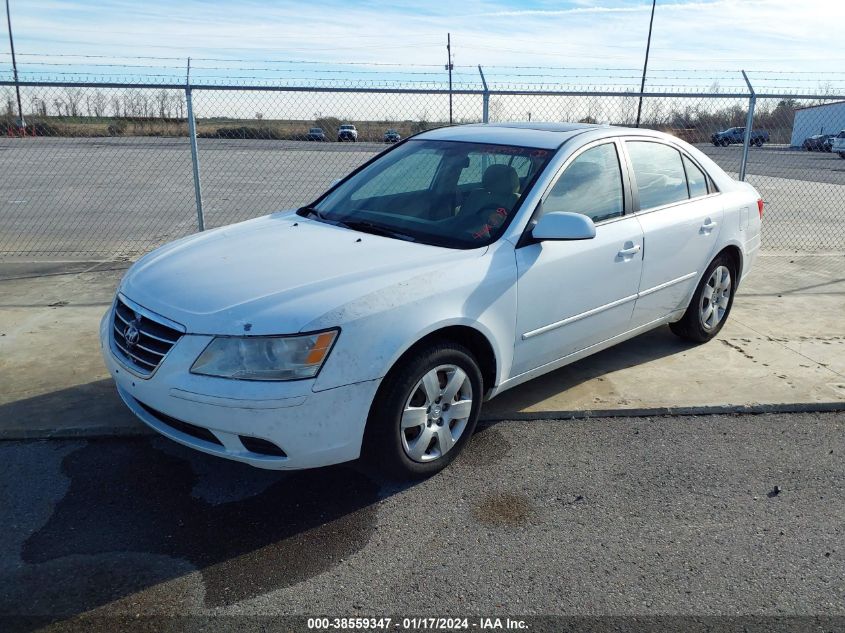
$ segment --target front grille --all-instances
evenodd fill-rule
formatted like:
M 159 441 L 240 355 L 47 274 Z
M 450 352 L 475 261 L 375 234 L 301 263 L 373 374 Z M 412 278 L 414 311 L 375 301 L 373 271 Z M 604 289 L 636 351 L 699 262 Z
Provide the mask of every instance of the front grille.
M 112 340 L 114 344 L 114 351 L 139 374 L 147 376 L 151 374 L 181 336 L 183 332 L 176 328 L 177 323 L 168 324 L 166 319 L 159 317 L 119 296 L 114 307 L 112 322 Z

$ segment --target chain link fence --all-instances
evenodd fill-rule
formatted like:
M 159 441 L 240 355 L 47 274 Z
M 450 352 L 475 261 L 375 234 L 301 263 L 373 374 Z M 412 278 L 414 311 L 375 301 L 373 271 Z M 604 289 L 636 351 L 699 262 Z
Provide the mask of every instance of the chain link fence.
M 340 177 L 385 148 L 388 142 L 439 126 L 462 123 L 509 121 L 575 121 L 634 126 L 640 110 L 641 126 L 665 131 L 696 145 L 735 178 L 743 171 L 743 141 L 751 95 L 739 93 L 645 93 L 641 105 L 637 93 L 498 90 L 393 89 L 360 85 L 352 87 L 264 87 L 203 85 L 191 87 L 205 228 L 211 228 L 307 203 Z M 134 258 L 166 241 L 197 231 L 197 212 L 185 85 L 25 82 L 20 87 L 26 127 L 19 126 L 13 83 L 0 81 L 0 256 L 8 258 Z M 766 250 L 845 253 L 842 200 L 845 192 L 845 162 L 821 144 L 818 151 L 806 151 L 802 130 L 837 132 L 845 127 L 845 107 L 837 120 L 835 96 L 757 94 L 745 172 L 747 180 L 760 190 L 768 205 L 763 230 Z

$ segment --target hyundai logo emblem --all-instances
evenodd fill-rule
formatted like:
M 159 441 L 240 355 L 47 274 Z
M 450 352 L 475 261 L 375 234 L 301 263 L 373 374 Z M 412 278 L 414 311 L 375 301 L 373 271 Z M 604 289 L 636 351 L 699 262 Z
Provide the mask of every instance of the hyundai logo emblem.
M 136 321 L 131 321 L 126 327 L 123 332 L 123 335 L 127 345 L 130 348 L 134 347 L 139 341 L 140 333 L 137 326 Z

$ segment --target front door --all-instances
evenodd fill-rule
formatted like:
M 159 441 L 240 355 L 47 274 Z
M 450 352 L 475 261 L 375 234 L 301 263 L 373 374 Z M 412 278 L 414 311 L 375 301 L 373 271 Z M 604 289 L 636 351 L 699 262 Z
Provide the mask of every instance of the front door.
M 570 161 L 542 202 L 542 212 L 566 211 L 582 213 L 591 217 L 596 224 L 596 235 L 593 239 L 574 241 L 547 241 L 529 244 L 516 249 L 518 280 L 517 328 L 512 378 L 628 330 L 638 290 L 642 266 L 643 233 L 636 216 L 625 215 L 625 189 L 616 142 L 610 141 L 587 147 Z

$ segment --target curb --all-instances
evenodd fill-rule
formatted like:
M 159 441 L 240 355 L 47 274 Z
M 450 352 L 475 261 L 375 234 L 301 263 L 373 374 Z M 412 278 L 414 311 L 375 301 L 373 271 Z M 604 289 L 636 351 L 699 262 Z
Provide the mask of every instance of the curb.
M 529 421 L 574 420 L 629 417 L 659 417 L 682 416 L 723 415 L 757 415 L 772 414 L 845 412 L 845 401 L 836 402 L 774 404 L 734 405 L 723 405 L 645 408 L 545 411 L 502 415 L 480 416 L 479 425 L 481 428 L 508 421 Z M 78 427 L 54 430 L 42 430 L 14 429 L 7 431 L 0 431 L 0 441 L 63 440 L 154 436 L 159 434 L 139 422 L 137 425 L 125 425 L 109 427 Z
M 566 410 L 530 412 L 484 417 L 483 412 L 478 424 L 484 425 L 507 421 L 574 420 L 597 418 L 690 416 L 711 415 L 717 414 L 726 415 L 753 415 L 820 412 L 820 413 L 845 411 L 845 401 L 837 402 L 770 404 L 735 405 L 712 405 L 677 407 L 633 408 L 624 409 Z

